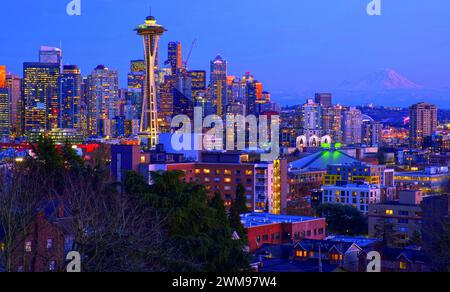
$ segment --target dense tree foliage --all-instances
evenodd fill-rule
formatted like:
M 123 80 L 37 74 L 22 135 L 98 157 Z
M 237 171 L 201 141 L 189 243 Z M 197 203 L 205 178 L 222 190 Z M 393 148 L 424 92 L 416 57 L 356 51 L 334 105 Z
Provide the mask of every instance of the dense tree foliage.
M 450 272 L 450 218 L 442 218 L 442 221 L 428 230 L 428 244 L 425 249 L 429 263 L 430 263 L 432 272 Z
M 360 211 L 353 207 L 344 205 L 336 204 L 323 204 L 318 207 L 316 211 L 319 215 L 326 218 L 327 224 L 327 232 L 334 234 L 343 234 L 352 236 L 361 235 L 367 235 L 368 231 L 368 224 L 367 219 Z
M 247 256 L 244 252 L 244 242 L 232 239 L 233 230 L 225 213 L 224 204 L 219 193 L 209 200 L 207 191 L 202 186 L 183 182 L 181 172 L 152 173 L 152 179 L 154 184 L 146 190 L 145 181 L 133 172 L 127 174 L 125 189 L 128 194 L 143 189 L 144 193 L 139 194 L 149 206 L 158 210 L 166 219 L 166 225 L 171 239 L 177 244 L 189 261 L 180 262 L 174 269 L 181 271 L 211 271 L 215 272 L 236 271 L 246 270 L 249 264 Z
M 175 248 L 163 225 L 164 218 L 154 209 L 142 203 L 134 197 L 122 192 L 119 184 L 110 179 L 108 168 L 102 159 L 94 159 L 87 165 L 75 152 L 69 144 L 58 147 L 49 139 L 42 137 L 33 147 L 33 156 L 22 163 L 11 164 L 7 171 L 3 172 L 0 178 L 0 226 L 4 235 L 3 248 L 0 257 L 0 265 L 8 271 L 14 271 L 12 255 L 25 243 L 17 241 L 27 236 L 24 232 L 35 219 L 38 210 L 45 210 L 50 221 L 58 222 L 61 207 L 65 211 L 64 224 L 66 230 L 73 239 L 71 249 L 82 254 L 82 270 L 111 272 L 130 271 L 173 271 L 172 259 L 183 260 L 183 255 Z M 36 249 L 33 258 L 41 256 Z

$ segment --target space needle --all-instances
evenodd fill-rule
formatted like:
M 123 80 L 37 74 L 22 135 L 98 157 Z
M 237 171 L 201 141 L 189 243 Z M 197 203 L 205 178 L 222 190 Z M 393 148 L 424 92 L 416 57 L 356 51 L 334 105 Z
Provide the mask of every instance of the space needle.
M 158 133 L 157 94 L 155 78 L 156 61 L 160 36 L 163 35 L 166 30 L 162 25 L 157 24 L 155 17 L 149 15 L 146 19 L 144 24 L 138 26 L 135 30 L 139 36 L 143 37 L 144 44 L 145 64 L 146 73 L 145 80 L 144 91 L 140 124 L 140 130 L 139 137 L 140 143 L 145 145 L 151 149 L 155 148 L 158 143 Z

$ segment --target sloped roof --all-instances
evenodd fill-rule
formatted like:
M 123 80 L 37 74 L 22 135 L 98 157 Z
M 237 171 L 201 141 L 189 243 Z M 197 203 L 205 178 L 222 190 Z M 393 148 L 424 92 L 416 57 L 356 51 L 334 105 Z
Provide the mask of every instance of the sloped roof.
M 408 260 L 412 262 L 424 262 L 425 260 L 424 252 L 420 250 L 416 250 L 405 248 L 403 249 L 399 248 L 395 248 L 385 247 L 381 250 L 381 254 L 384 259 L 391 261 L 399 261 L 402 256 Z
M 327 169 L 328 165 L 344 164 L 358 162 L 358 160 L 339 150 L 323 150 L 325 151 L 315 153 L 303 158 L 293 162 L 289 166 L 290 170 L 321 169 Z
M 325 253 L 326 252 L 331 252 L 332 249 L 334 249 L 339 252 L 339 253 L 344 254 L 353 246 L 355 246 L 360 249 L 362 249 L 355 244 L 350 242 L 325 241 L 323 240 L 307 240 L 309 239 L 301 241 L 295 247 L 299 246 L 300 247 L 304 250 L 318 252 L 320 247 L 321 251 Z

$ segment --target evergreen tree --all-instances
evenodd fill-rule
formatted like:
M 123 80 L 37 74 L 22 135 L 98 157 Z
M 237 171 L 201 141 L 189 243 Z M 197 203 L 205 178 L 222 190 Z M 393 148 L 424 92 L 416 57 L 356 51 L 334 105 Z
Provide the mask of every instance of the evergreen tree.
M 236 189 L 236 196 L 234 206 L 236 210 L 239 214 L 245 214 L 249 212 L 249 211 L 247 207 L 247 201 L 245 193 L 245 189 L 243 185 L 241 184 L 239 184 Z
M 159 211 L 166 218 L 166 226 L 169 236 L 179 247 L 190 261 L 173 262 L 175 271 L 201 272 L 205 271 L 214 272 L 235 272 L 245 270 L 249 267 L 248 255 L 244 251 L 244 240 L 232 240 L 233 230 L 225 216 L 224 205 L 219 193 L 215 195 L 213 199 L 209 200 L 207 192 L 203 186 L 184 182 L 182 172 L 164 172 L 152 174 L 153 185 L 149 187 L 149 192 L 143 195 L 144 202 Z M 144 178 L 135 176 L 133 180 L 135 184 Z M 130 172 L 127 176 L 133 175 Z
M 221 192 L 215 192 L 215 194 L 212 200 L 211 199 L 210 207 L 216 210 L 217 216 L 218 221 L 224 225 L 226 226 L 228 223 L 228 218 L 225 206 L 225 204 L 220 193 Z

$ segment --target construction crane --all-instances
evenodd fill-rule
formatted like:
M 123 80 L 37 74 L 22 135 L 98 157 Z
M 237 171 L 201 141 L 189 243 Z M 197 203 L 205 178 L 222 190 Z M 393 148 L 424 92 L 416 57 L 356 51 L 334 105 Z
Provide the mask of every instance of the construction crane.
M 184 66 L 185 71 L 187 71 L 188 65 L 190 59 L 194 48 L 197 41 L 197 39 L 194 39 L 192 43 L 188 54 L 186 59 L 183 63 L 183 68 Z

